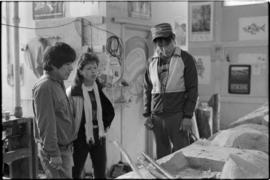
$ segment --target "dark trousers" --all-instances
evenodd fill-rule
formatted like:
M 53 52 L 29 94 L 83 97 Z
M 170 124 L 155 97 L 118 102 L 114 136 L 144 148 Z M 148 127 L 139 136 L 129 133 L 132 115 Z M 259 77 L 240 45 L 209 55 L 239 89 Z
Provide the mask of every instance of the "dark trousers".
M 183 113 L 165 113 L 167 114 L 157 115 L 153 115 L 153 126 L 154 124 L 153 130 L 155 137 L 156 145 L 157 159 L 159 159 L 162 157 L 172 153 L 184 147 L 189 145 L 188 136 L 186 132 L 182 131 L 179 130 L 183 117 Z
M 74 166 L 72 170 L 73 172 L 73 178 L 82 178 L 81 175 L 84 168 L 85 163 L 88 153 L 90 153 L 90 157 L 92 161 L 92 164 L 94 172 L 94 178 L 102 178 L 102 179 L 106 178 L 106 163 L 107 159 L 106 154 L 106 141 L 105 137 L 104 137 L 99 140 L 97 139 L 99 138 L 95 138 L 95 144 L 90 144 L 86 143 L 85 137 L 81 138 L 79 137 L 78 139 L 74 141 L 74 150 L 73 154 Z M 96 134 L 94 130 L 94 137 L 95 135 Z

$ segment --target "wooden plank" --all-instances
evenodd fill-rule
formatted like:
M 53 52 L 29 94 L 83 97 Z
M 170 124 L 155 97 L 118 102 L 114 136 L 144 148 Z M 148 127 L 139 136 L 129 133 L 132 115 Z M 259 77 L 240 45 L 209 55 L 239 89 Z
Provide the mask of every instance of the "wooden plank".
M 9 163 L 14 161 L 20 159 L 28 157 L 32 156 L 31 155 L 31 151 L 27 148 L 22 148 L 20 149 L 19 149 L 11 151 L 8 152 L 3 154 L 3 162 L 5 163 Z

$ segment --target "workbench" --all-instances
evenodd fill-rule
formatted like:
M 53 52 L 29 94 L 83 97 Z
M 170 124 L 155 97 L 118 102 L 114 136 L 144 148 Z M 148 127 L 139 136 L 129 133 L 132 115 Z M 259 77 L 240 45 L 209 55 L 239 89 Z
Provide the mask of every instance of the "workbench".
M 184 148 L 179 150 L 156 161 L 160 166 L 166 170 L 177 179 L 187 178 L 196 179 L 208 179 L 210 178 L 219 179 L 222 170 L 225 163 L 231 154 L 238 155 L 244 159 L 248 160 L 252 158 L 251 154 L 262 154 L 267 160 L 262 162 L 268 162 L 268 155 L 260 151 L 234 148 L 228 147 L 219 147 L 215 146 L 203 145 L 198 143 L 194 143 Z M 117 179 L 136 179 L 141 178 L 133 171 L 129 172 L 116 178 Z M 153 175 L 148 172 L 145 168 L 139 168 L 138 170 L 143 177 L 143 179 L 156 179 Z M 268 170 L 269 164 L 261 164 L 262 167 L 266 167 Z
M 2 166 L 4 168 L 4 163 L 9 165 L 9 178 L 37 178 L 37 150 L 36 145 L 34 140 L 33 127 L 33 118 L 15 118 L 15 117 L 8 120 L 2 119 L 2 153 L 3 157 Z M 3 173 L 3 168 L 2 169 L 2 175 Z

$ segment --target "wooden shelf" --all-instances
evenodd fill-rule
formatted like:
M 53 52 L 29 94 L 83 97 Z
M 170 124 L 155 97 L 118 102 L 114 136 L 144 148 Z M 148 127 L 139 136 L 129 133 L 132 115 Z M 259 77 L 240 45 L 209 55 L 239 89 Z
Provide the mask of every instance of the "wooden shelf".
M 2 134 L 6 134 L 7 146 L 2 146 L 2 154 L 3 156 L 2 165 L 3 167 L 5 162 L 9 167 L 9 177 L 12 178 L 25 178 L 23 179 L 34 178 L 34 180 L 37 176 L 37 150 L 36 145 L 34 140 L 33 125 L 33 118 L 12 118 L 9 120 L 2 120 Z
M 6 163 L 10 163 L 19 159 L 25 158 L 31 156 L 31 153 L 30 153 L 28 148 L 20 148 L 22 149 L 12 150 L 14 151 L 9 151 L 5 153 L 3 153 L 3 162 Z

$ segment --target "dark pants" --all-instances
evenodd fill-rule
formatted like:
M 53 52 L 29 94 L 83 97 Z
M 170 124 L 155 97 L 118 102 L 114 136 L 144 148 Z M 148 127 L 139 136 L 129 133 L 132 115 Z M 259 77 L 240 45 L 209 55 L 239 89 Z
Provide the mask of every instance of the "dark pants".
M 72 170 L 73 172 L 73 178 L 82 178 L 81 175 L 84 168 L 85 163 L 88 153 L 90 153 L 90 157 L 92 161 L 92 165 L 94 170 L 94 177 L 97 178 L 102 178 L 102 179 L 106 178 L 106 160 L 107 162 L 106 153 L 106 141 L 105 137 L 104 137 L 99 140 L 97 139 L 99 138 L 95 138 L 95 144 L 87 144 L 85 138 L 78 138 L 78 139 L 74 141 L 74 152 L 73 154 L 74 166 Z M 94 130 L 94 132 L 94 137 L 96 134 Z
M 184 147 L 189 145 L 188 136 L 186 132 L 182 131 L 179 130 L 183 117 L 183 113 L 165 113 L 167 114 L 157 115 L 153 115 L 153 126 L 154 124 L 153 130 L 155 137 L 156 145 L 157 159 L 159 159 L 162 157 L 172 153 Z

